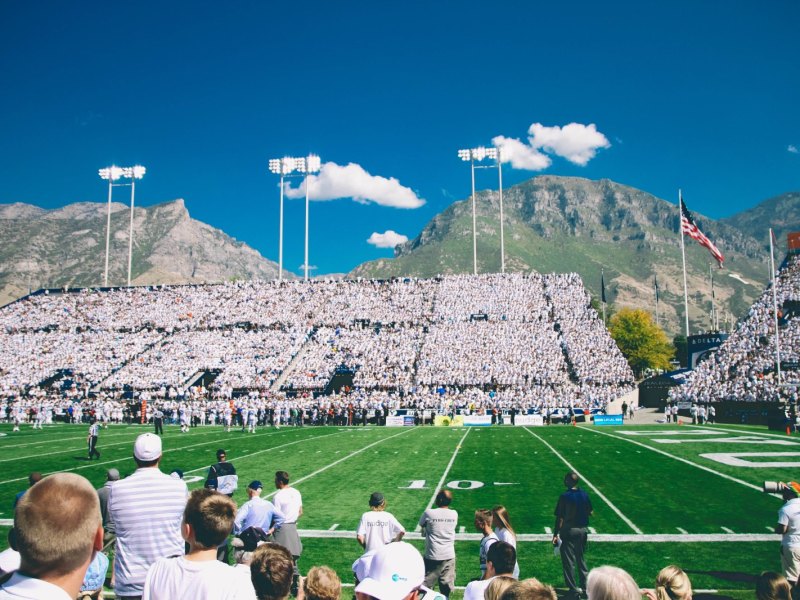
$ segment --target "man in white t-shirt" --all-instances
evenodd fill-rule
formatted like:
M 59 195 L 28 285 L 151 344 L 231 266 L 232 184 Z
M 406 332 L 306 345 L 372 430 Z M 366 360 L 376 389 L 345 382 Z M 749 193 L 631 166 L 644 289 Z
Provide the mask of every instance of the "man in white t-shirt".
M 513 577 L 513 573 L 516 562 L 516 552 L 513 546 L 505 542 L 498 541 L 494 543 L 488 548 L 487 555 L 487 567 L 484 579 L 471 582 L 467 585 L 464 595 L 464 600 L 483 600 L 485 592 L 494 578 L 501 575 Z
M 202 488 L 192 491 L 184 511 L 181 531 L 183 538 L 189 545 L 189 552 L 184 556 L 158 559 L 149 569 L 144 586 L 143 600 L 255 600 L 255 593 L 247 572 L 228 565 L 217 560 L 217 547 L 230 535 L 236 512 L 236 504 L 227 496 L 212 490 Z
M 390 542 L 400 541 L 406 532 L 404 528 L 391 513 L 385 511 L 386 504 L 385 497 L 379 492 L 375 492 L 370 496 L 369 503 L 371 510 L 363 514 L 357 530 L 357 539 L 366 552 L 371 552 Z
M 781 550 L 781 558 L 783 574 L 795 589 L 800 578 L 800 484 L 793 482 L 783 483 L 781 491 L 785 503 L 778 512 L 778 523 L 774 531 L 782 535 Z
M 440 591 L 445 597 L 449 597 L 455 580 L 455 550 L 454 546 L 456 529 L 458 518 L 458 512 L 450 508 L 452 500 L 452 493 L 448 490 L 440 490 L 437 494 L 435 500 L 436 507 L 427 509 L 420 518 L 419 523 L 425 538 L 425 550 L 424 554 L 425 576 L 424 585 L 430 589 L 438 581 Z

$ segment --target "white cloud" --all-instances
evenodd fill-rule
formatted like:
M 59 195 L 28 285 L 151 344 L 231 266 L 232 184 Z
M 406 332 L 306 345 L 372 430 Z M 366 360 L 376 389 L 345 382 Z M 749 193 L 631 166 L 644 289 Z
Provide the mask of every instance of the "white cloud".
M 343 167 L 331 161 L 322 165 L 319 175 L 309 175 L 309 199 L 321 201 L 351 198 L 357 202 L 366 204 L 372 202 L 379 205 L 400 208 L 418 208 L 425 203 L 424 199 L 419 198 L 413 190 L 400 184 L 397 179 L 371 175 L 358 164 L 350 163 Z M 305 181 L 297 188 L 292 188 L 287 182 L 285 190 L 288 198 L 300 198 L 305 196 Z
M 537 171 L 543 170 L 550 166 L 552 161 L 549 157 L 532 147 L 517 139 L 500 136 L 496 136 L 492 141 L 495 146 L 500 149 L 503 162 L 509 162 L 512 167 L 517 169 Z
M 597 149 L 610 147 L 610 143 L 606 137 L 596 129 L 594 124 L 585 125 L 577 123 L 571 123 L 562 127 L 546 127 L 539 123 L 533 123 L 529 129 L 529 138 L 531 146 L 536 149 L 541 149 L 546 152 L 555 154 L 581 166 L 586 165 L 596 154 Z
M 404 243 L 408 241 L 408 237 L 404 235 L 399 234 L 392 230 L 388 230 L 384 233 L 373 232 L 366 242 L 380 248 L 393 248 L 400 244 Z
M 571 123 L 562 127 L 557 126 L 549 127 L 534 122 L 528 129 L 528 144 L 516 138 L 497 136 L 492 139 L 493 145 L 500 149 L 503 162 L 510 163 L 513 168 L 526 170 L 539 171 L 546 169 L 553 163 L 550 154 L 562 157 L 575 164 L 584 166 L 595 156 L 598 149 L 607 148 L 611 145 L 606 136 L 597 130 L 594 124 L 585 125 L 577 123 Z
M 790 144 L 787 148 L 788 152 L 795 154 L 799 154 L 800 152 L 800 151 L 797 146 L 793 145 Z

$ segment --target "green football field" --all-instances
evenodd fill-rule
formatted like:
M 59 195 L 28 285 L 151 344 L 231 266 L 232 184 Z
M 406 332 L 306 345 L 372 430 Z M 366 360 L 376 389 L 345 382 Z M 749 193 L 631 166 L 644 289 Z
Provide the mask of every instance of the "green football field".
M 390 510 L 408 530 L 407 540 L 422 547 L 415 525 L 439 488 L 452 488 L 459 519 L 457 586 L 478 577 L 478 536 L 473 529 L 473 510 L 502 504 L 507 507 L 518 535 L 518 551 L 522 577 L 533 576 L 561 588 L 560 562 L 550 546 L 553 511 L 566 471 L 577 470 L 594 503 L 594 514 L 587 557 L 590 567 L 608 563 L 627 569 L 642 587 L 650 587 L 658 569 L 673 562 L 688 572 L 696 588 L 747 598 L 744 590 L 752 590 L 753 576 L 765 570 L 780 570 L 779 537 L 771 533 L 782 500 L 760 491 L 763 480 L 793 480 L 800 465 L 800 440 L 761 428 L 720 425 L 697 427 L 682 425 L 603 427 L 579 426 L 464 428 L 319 427 L 263 429 L 254 434 L 202 426 L 182 435 L 175 426 L 165 428 L 162 470 L 183 469 L 190 488 L 201 486 L 218 448 L 225 448 L 239 475 L 238 503 L 246 501 L 244 488 L 251 479 L 262 479 L 269 493 L 275 470 L 286 470 L 303 496 L 304 514 L 299 523 L 305 548 L 300 565 L 303 572 L 316 563 L 334 566 L 346 584 L 353 581 L 349 566 L 361 554 L 354 533 L 371 491 L 384 492 Z M 28 472 L 76 471 L 99 487 L 109 467 L 117 467 L 124 476 L 135 470 L 131 448 L 135 436 L 151 427 L 117 425 L 100 431 L 101 460 L 86 461 L 86 426 L 60 425 L 12 433 L 10 426 L 0 426 L 3 474 L 0 480 L 0 519 L 13 519 L 13 495 L 25 487 Z

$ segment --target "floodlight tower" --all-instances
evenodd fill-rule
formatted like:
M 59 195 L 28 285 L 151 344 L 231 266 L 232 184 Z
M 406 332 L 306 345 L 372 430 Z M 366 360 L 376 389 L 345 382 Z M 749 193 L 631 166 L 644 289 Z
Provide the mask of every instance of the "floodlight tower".
M 297 159 L 288 157 L 284 157 L 280 159 L 273 159 L 269 160 L 269 170 L 274 174 L 280 174 L 280 197 L 279 220 L 279 281 L 282 281 L 283 263 L 283 253 L 284 197 L 284 178 L 293 172 L 296 168 Z
M 491 158 L 498 160 L 499 154 L 497 148 L 486 148 L 481 146 L 476 148 L 458 150 L 458 156 L 465 161 L 470 161 L 471 167 L 472 195 L 472 210 L 473 232 L 473 274 L 477 275 L 478 271 L 477 264 L 477 241 L 476 218 L 475 176 L 475 161 L 479 162 L 487 158 Z M 476 167 L 479 168 L 487 168 L 485 167 Z
M 142 179 L 146 171 L 145 167 L 138 165 L 131 167 L 123 168 L 123 177 L 130 178 L 131 182 L 130 210 L 129 247 L 127 284 L 129 288 L 131 284 L 132 258 L 133 232 L 134 210 L 135 180 Z
M 305 236 L 304 281 L 308 281 L 309 277 L 308 270 L 309 272 L 309 182 L 308 175 L 319 171 L 321 167 L 321 160 L 319 156 L 313 155 L 298 160 L 298 171 L 305 174 Z
M 305 242 L 304 267 L 304 280 L 308 281 L 309 235 L 309 195 L 308 174 L 318 172 L 322 166 L 320 156 L 310 155 L 302 158 L 285 157 L 280 159 L 270 159 L 269 164 L 269 171 L 280 176 L 280 200 L 279 223 L 279 281 L 282 281 L 283 261 L 283 232 L 284 210 L 284 178 L 288 177 L 295 171 L 305 175 Z
M 104 287 L 108 287 L 109 252 L 110 248 L 110 227 L 111 213 L 112 191 L 115 182 L 122 177 L 123 171 L 120 167 L 112 166 L 98 170 L 98 172 L 101 178 L 108 181 L 107 223 L 105 257 L 104 280 Z

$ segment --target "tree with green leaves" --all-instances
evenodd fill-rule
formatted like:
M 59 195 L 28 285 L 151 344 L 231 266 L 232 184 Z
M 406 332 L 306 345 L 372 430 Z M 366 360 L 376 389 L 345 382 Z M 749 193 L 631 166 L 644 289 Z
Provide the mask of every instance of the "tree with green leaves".
M 663 330 L 656 325 L 651 314 L 645 310 L 637 309 L 623 308 L 610 319 L 609 330 L 612 337 L 629 363 L 638 378 L 646 368 L 659 369 L 670 369 L 670 361 L 674 354 L 674 349 Z

